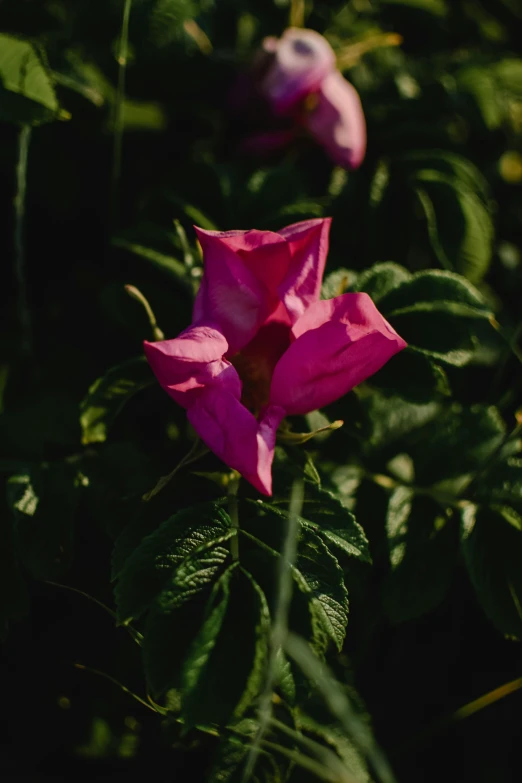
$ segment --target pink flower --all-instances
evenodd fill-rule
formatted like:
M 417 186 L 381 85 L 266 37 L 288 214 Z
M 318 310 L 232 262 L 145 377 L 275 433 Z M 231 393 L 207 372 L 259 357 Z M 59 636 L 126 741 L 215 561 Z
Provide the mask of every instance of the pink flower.
M 360 100 L 355 88 L 337 71 L 334 51 L 324 37 L 312 30 L 288 28 L 279 40 L 273 37 L 264 38 L 262 50 L 254 64 L 253 77 L 259 93 L 269 104 L 275 116 L 282 118 L 292 118 L 294 128 L 304 127 L 326 151 L 337 164 L 348 169 L 355 169 L 362 163 L 366 148 L 366 125 Z M 272 149 L 274 140 L 272 133 L 262 133 L 251 138 L 248 143 L 249 149 Z M 291 131 L 287 130 L 281 137 L 282 144 L 288 137 Z
M 144 344 L 146 356 L 162 387 L 175 401 L 187 409 L 187 416 L 200 437 L 229 467 L 237 470 L 263 494 L 271 495 L 271 472 L 277 429 L 285 416 L 308 413 L 337 399 L 381 368 L 392 356 L 407 345 L 379 313 L 367 293 L 349 293 L 324 302 L 318 298 L 327 254 L 330 219 L 313 219 L 289 226 L 276 233 L 258 230 L 217 232 L 195 228 L 204 253 L 205 273 L 195 303 L 192 325 L 174 339 Z

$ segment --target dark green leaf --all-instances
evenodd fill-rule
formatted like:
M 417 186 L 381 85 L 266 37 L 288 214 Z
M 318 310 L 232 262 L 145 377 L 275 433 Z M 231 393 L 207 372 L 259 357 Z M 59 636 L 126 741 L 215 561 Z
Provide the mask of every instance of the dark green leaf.
M 415 190 L 426 217 L 429 239 L 439 263 L 445 268 L 461 273 L 471 281 L 479 282 L 488 270 L 492 254 L 493 226 L 488 209 L 480 198 L 457 181 L 435 171 L 423 170 L 416 173 Z
M 214 760 L 208 783 L 241 783 L 244 779 L 244 765 L 258 728 L 258 723 L 252 719 L 244 718 L 233 725 L 225 738 L 221 742 Z M 285 783 L 288 777 L 289 767 L 288 761 L 277 755 L 272 750 L 268 753 L 261 751 L 256 763 L 255 768 L 249 780 L 253 783 Z M 271 732 L 267 738 L 274 741 L 274 737 Z
M 400 313 L 420 311 L 431 311 L 436 312 L 445 308 L 449 312 L 464 318 L 489 318 L 493 315 L 491 308 L 477 289 L 464 278 L 457 274 L 436 270 L 429 270 L 417 273 L 386 294 L 380 301 L 379 308 L 387 317 Z
M 470 504 L 462 511 L 461 544 L 467 569 L 482 608 L 489 618 L 503 634 L 522 639 L 522 518 L 508 507 L 502 506 L 478 507 Z
M 386 613 L 394 624 L 417 618 L 430 611 L 442 602 L 450 586 L 458 542 L 449 520 L 441 507 L 428 497 L 416 495 L 410 488 L 402 486 L 396 489 L 390 497 L 386 523 L 389 548 L 391 571 L 383 586 L 383 602 Z
M 220 545 L 219 541 L 201 545 L 184 559 L 164 589 L 153 603 L 146 622 L 142 649 L 147 680 L 153 693 L 158 697 L 171 688 L 181 688 L 181 666 L 190 645 L 203 624 L 205 603 L 208 599 L 212 585 L 224 570 L 229 554 L 229 550 Z M 229 529 L 220 539 L 222 543 L 235 532 Z
M 183 667 L 182 680 L 182 716 L 187 726 L 212 723 L 225 726 L 233 716 L 240 717 L 259 694 L 262 688 L 265 675 L 270 620 L 268 608 L 264 594 L 248 572 L 235 563 L 223 575 L 215 585 L 204 623 L 192 644 Z
M 514 507 L 522 512 L 522 457 L 511 456 L 504 460 L 494 463 L 487 472 L 482 475 L 477 485 L 476 493 L 481 502 L 488 502 L 501 505 L 506 504 Z
M 106 441 L 108 430 L 125 405 L 136 393 L 154 383 L 154 377 L 150 368 L 144 357 L 139 357 L 127 361 L 114 367 L 109 370 L 91 386 L 87 395 L 82 402 L 80 408 L 81 413 L 80 420 L 82 431 L 82 442 L 86 444 Z
M 180 511 L 162 524 L 157 530 L 145 537 L 126 562 L 115 589 L 118 619 L 121 624 L 136 618 L 148 609 L 152 601 L 168 583 L 175 570 L 192 551 L 203 544 L 218 539 L 226 533 L 230 523 L 229 517 L 219 504 L 210 502 L 200 504 Z
M 381 299 L 391 292 L 403 283 L 409 281 L 412 276 L 410 272 L 403 267 L 393 262 L 383 262 L 374 265 L 364 272 L 360 274 L 354 286 L 355 291 L 368 293 L 372 299 L 376 304 L 380 303 Z
M 448 382 L 445 372 L 438 366 L 434 364 L 425 356 L 407 348 L 397 355 L 373 376 L 369 379 L 368 384 L 373 387 L 377 387 L 380 391 L 390 396 L 398 396 L 405 400 L 417 403 L 428 403 L 432 400 L 450 393 Z
M 8 501 L 13 514 L 14 543 L 24 565 L 36 579 L 54 579 L 63 573 L 71 564 L 73 555 L 74 519 L 79 500 L 79 488 L 82 479 L 71 467 L 64 463 L 54 463 L 33 467 L 25 473 L 12 476 L 8 482 Z

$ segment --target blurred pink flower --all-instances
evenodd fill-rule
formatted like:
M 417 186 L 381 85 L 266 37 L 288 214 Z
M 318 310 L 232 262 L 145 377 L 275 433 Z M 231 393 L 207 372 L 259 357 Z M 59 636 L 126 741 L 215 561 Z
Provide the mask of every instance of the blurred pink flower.
M 279 137 L 270 133 L 255 135 L 248 140 L 247 147 L 252 150 L 272 149 L 275 142 L 285 143 L 300 127 L 304 127 L 326 151 L 337 164 L 348 169 L 357 168 L 362 162 L 366 149 L 366 125 L 360 100 L 357 91 L 337 70 L 334 52 L 325 38 L 313 30 L 290 28 L 285 31 L 280 39 L 272 37 L 264 39 L 262 47 L 254 62 L 252 76 L 254 88 L 270 106 L 275 117 L 292 119 L 293 132 L 288 129 Z M 242 82 L 243 99 L 247 92 L 247 84 Z
M 326 301 L 318 299 L 328 248 L 330 219 L 315 219 L 293 224 L 276 233 L 258 230 L 217 232 L 195 228 L 204 253 L 205 273 L 194 305 L 193 324 L 175 339 L 143 344 L 147 358 L 162 387 L 175 401 L 187 409 L 189 419 L 200 438 L 230 467 L 237 470 L 263 494 L 271 495 L 271 471 L 277 430 L 285 415 L 305 414 L 333 402 L 381 368 L 392 356 L 407 345 L 380 314 L 367 293 L 348 293 Z

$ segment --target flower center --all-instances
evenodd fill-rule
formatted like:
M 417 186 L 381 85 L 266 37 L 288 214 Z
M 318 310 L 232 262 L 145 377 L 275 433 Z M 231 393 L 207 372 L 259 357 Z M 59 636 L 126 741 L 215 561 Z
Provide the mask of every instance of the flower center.
M 238 373 L 243 385 L 242 390 L 241 402 L 256 416 L 260 413 L 261 409 L 269 403 L 271 381 L 275 366 L 290 344 L 290 326 L 279 322 L 271 322 L 261 328 L 254 338 L 240 351 L 234 355 L 227 357 Z

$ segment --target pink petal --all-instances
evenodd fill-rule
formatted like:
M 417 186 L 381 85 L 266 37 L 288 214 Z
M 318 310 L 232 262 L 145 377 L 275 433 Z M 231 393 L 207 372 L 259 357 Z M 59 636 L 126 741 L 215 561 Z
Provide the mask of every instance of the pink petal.
M 407 345 L 381 315 L 367 294 L 346 294 L 327 301 L 319 301 L 312 305 L 291 329 L 295 339 L 276 366 L 273 374 L 270 397 L 271 403 L 283 407 L 290 414 L 304 414 L 327 405 L 345 394 L 377 371 L 395 354 Z
M 309 131 L 325 149 L 332 159 L 339 165 L 350 170 L 356 168 L 362 163 L 366 148 L 366 125 L 360 99 L 356 90 L 338 71 L 333 71 L 323 80 L 318 95 L 318 104 L 305 118 L 304 122 Z
M 291 255 L 291 262 L 288 273 L 278 288 L 278 293 L 288 312 L 293 324 L 301 316 L 312 303 L 318 300 L 320 293 L 321 285 L 329 244 L 329 235 L 331 218 L 303 221 L 289 226 L 280 231 L 280 235 L 287 239 Z
M 211 326 L 199 325 L 190 327 L 174 339 L 152 343 L 144 342 L 145 355 L 160 384 L 175 401 L 186 408 L 192 405 L 201 394 L 206 386 L 216 385 L 239 398 L 241 394 L 242 384 L 234 367 L 222 357 L 228 352 L 228 344 L 223 334 Z
M 243 232 L 216 232 L 195 228 L 204 254 L 204 277 L 195 301 L 193 317 L 194 322 L 214 322 L 219 325 L 229 345 L 229 352 L 233 354 L 239 350 L 251 340 L 274 307 L 273 299 L 265 287 L 246 266 L 234 248 L 236 244 L 241 244 Z M 274 242 L 280 241 L 276 234 Z
M 195 430 L 208 447 L 230 467 L 238 471 L 257 489 L 264 494 L 270 495 L 272 490 L 271 468 L 273 460 L 277 428 L 285 414 L 284 410 L 275 406 L 269 406 L 259 422 L 232 393 L 217 387 L 208 387 L 188 411 L 188 418 Z
M 261 92 L 270 102 L 275 112 L 279 114 L 287 112 L 309 93 L 317 90 L 325 76 L 335 68 L 335 54 L 325 38 L 313 30 L 289 28 L 278 41 L 272 37 L 264 40 L 264 50 L 273 54 L 273 61 L 260 85 Z

